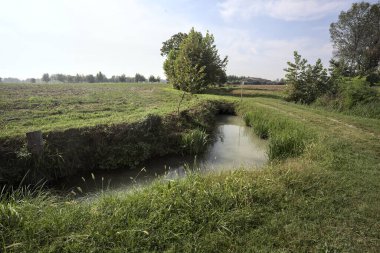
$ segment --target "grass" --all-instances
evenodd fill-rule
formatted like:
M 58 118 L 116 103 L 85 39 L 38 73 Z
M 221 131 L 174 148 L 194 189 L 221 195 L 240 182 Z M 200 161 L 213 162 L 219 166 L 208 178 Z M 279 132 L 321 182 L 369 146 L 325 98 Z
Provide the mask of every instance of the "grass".
M 171 181 L 158 180 L 151 185 L 128 192 L 118 191 L 106 192 L 84 201 L 60 197 L 42 190 L 28 191 L 16 190 L 13 194 L 0 197 L 0 247 L 3 252 L 198 252 L 378 252 L 380 243 L 380 120 L 347 115 L 287 102 L 280 99 L 260 96 L 244 97 L 236 110 L 256 132 L 269 140 L 274 159 L 262 170 L 243 169 L 217 174 L 202 175 L 192 174 L 183 179 Z M 199 99 L 212 98 L 208 95 L 202 95 Z
M 282 159 L 299 156 L 304 150 L 308 143 L 311 143 L 315 135 L 312 131 L 308 130 L 303 123 L 289 120 L 287 116 L 280 113 L 274 113 L 259 107 L 251 106 L 249 102 L 246 102 L 241 105 L 240 111 L 248 111 L 248 113 L 243 115 L 243 118 L 247 126 L 252 126 L 254 132 L 260 137 L 265 139 L 269 137 L 269 146 L 268 155 L 270 159 Z
M 138 120 L 149 114 L 163 115 L 175 110 L 179 99 L 182 94 L 163 84 L 130 84 L 110 83 L 102 84 L 96 83 L 90 84 L 8 84 L 0 83 L 0 129 L 0 138 L 6 138 L 18 136 L 25 136 L 25 132 L 40 130 L 44 132 L 71 129 L 106 124 L 113 124 L 131 122 Z M 198 96 L 186 96 L 182 108 L 186 108 L 199 102 Z
M 190 153 L 190 155 L 197 155 L 202 153 L 206 148 L 209 141 L 209 137 L 205 130 L 199 129 L 193 129 L 188 132 L 184 133 L 182 137 L 182 147 Z

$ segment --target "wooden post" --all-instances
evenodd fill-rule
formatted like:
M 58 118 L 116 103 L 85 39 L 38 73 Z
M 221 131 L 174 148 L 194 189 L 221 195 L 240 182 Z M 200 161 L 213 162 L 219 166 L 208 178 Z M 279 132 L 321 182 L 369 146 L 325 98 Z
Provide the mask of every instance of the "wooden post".
M 38 155 L 42 153 L 43 149 L 43 143 L 42 132 L 40 131 L 33 131 L 35 132 L 30 132 L 26 133 L 27 141 L 27 147 L 28 151 L 34 154 Z

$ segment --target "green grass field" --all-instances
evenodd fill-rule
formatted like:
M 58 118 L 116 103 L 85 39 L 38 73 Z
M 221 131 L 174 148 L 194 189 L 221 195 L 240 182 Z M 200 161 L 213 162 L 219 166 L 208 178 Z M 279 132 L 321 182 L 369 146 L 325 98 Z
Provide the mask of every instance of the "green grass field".
M 10 195 L 3 194 L 0 201 L 0 246 L 3 252 L 379 252 L 380 245 L 380 120 L 342 114 L 287 102 L 282 99 L 281 91 L 264 91 L 251 89 L 243 98 L 231 96 L 234 90 L 211 91 L 220 95 L 198 95 L 185 103 L 184 108 L 206 99 L 229 99 L 237 102 L 237 111 L 258 134 L 269 137 L 269 152 L 273 152 L 271 162 L 261 170 L 240 169 L 232 172 L 205 175 L 193 174 L 184 179 L 162 182 L 158 180 L 149 186 L 129 192 L 118 191 L 106 192 L 85 201 L 65 198 L 40 190 L 19 190 Z M 136 121 L 149 110 L 164 114 L 175 110 L 180 94 L 166 87 L 136 84 L 131 85 L 83 84 L 84 85 L 27 86 L 7 85 L 1 86 L 1 101 L 3 137 L 20 135 L 31 127 L 27 122 L 46 130 L 55 128 L 78 127 L 89 124 L 112 123 L 122 120 Z M 53 115 L 51 111 L 63 110 L 63 114 Z M 36 117 L 46 114 L 48 118 L 44 119 Z
M 89 84 L 0 84 L 0 129 L 1 127 L 0 138 L 7 137 L 21 136 L 30 131 L 40 130 L 45 131 L 59 130 L 104 124 L 115 124 L 135 121 L 150 113 L 162 115 L 176 110 L 181 93 L 163 84 L 108 84 L 95 83 Z M 196 97 L 187 96 L 183 103 L 183 108 L 200 102 Z

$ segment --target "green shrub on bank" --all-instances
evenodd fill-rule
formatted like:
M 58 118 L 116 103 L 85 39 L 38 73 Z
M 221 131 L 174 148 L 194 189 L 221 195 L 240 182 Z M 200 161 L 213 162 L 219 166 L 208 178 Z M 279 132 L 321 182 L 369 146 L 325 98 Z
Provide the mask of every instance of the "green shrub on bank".
M 356 77 L 354 78 L 340 78 L 336 80 L 338 89 L 335 94 L 326 94 L 322 97 L 318 98 L 314 104 L 316 106 L 321 106 L 329 109 L 347 113 L 360 116 L 374 118 L 380 118 L 380 99 L 378 91 L 367 82 L 365 78 L 360 78 Z

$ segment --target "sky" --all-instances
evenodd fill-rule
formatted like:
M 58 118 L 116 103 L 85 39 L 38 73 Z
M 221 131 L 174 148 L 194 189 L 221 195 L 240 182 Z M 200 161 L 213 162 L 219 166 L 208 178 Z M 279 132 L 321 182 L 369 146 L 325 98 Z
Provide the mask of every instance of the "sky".
M 228 56 L 227 74 L 251 76 L 272 79 L 283 78 L 287 60 L 292 62 L 294 49 L 313 64 L 320 57 L 327 68 L 333 50 L 329 33 L 329 24 L 336 21 L 341 10 L 348 10 L 354 1 L 346 0 L 160 0 L 0 0 L 0 77 L 16 77 L 24 79 L 33 77 L 40 78 L 43 73 L 84 74 L 95 74 L 100 71 L 108 76 L 124 74 L 132 77 L 136 73 L 165 77 L 162 66 L 164 59 L 160 54 L 161 43 L 177 32 L 189 32 L 192 27 L 204 34 L 207 30 L 214 35 L 216 45 L 221 56 Z

